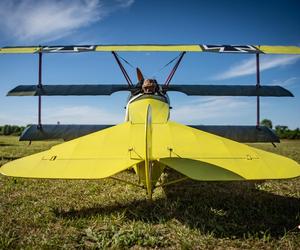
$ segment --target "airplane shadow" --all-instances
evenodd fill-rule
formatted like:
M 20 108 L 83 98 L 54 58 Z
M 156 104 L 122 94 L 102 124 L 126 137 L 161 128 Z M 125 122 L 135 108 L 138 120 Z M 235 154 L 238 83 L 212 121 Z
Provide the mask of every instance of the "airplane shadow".
M 11 156 L 0 156 L 0 160 L 4 160 L 9 161 L 15 160 L 21 158 L 18 156 L 19 157 Z
M 12 146 L 17 146 L 14 144 L 4 143 L 0 142 L 0 147 L 4 147 L 5 145 L 5 147 Z
M 216 237 L 244 238 L 250 235 L 261 238 L 266 236 L 266 234 L 272 237 L 279 238 L 285 235 L 287 231 L 296 231 L 299 223 L 300 207 L 300 199 L 278 195 L 263 191 L 258 190 L 253 182 L 198 182 L 190 180 L 176 185 L 168 186 L 164 188 L 165 198 L 156 199 L 152 202 L 145 200 L 130 200 L 126 203 L 104 206 L 99 205 L 79 210 L 63 211 L 56 209 L 54 211 L 55 215 L 59 217 L 71 218 L 78 217 L 90 217 L 97 214 L 104 214 L 109 215 L 118 212 L 123 213 L 126 219 L 135 221 L 140 220 L 148 223 L 157 224 L 166 222 L 170 220 L 175 219 L 189 227 L 198 229 L 204 233 L 209 233 L 213 232 Z

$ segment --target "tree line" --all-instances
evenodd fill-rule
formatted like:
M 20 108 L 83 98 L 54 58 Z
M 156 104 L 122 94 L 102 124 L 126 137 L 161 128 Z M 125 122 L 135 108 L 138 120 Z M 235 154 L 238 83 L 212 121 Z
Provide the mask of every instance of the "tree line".
M 260 124 L 274 130 L 274 131 L 279 138 L 282 139 L 300 139 L 300 129 L 298 128 L 297 128 L 293 130 L 289 129 L 288 126 L 282 125 L 278 125 L 273 129 L 273 125 L 271 120 L 267 119 L 263 119 L 260 123 Z
M 22 132 L 23 132 L 25 128 L 24 126 L 10 125 L 3 125 L 5 126 L 0 126 L 0 135 L 11 135 L 20 136 Z
M 300 139 L 300 131 L 299 127 L 294 130 L 289 129 L 288 126 L 282 125 L 278 125 L 273 129 L 273 125 L 271 120 L 267 119 L 263 119 L 260 123 L 260 124 L 274 130 L 274 131 L 280 139 Z M 11 135 L 20 136 L 26 127 L 25 126 L 9 125 L 3 125 L 5 126 L 0 126 L 0 135 Z

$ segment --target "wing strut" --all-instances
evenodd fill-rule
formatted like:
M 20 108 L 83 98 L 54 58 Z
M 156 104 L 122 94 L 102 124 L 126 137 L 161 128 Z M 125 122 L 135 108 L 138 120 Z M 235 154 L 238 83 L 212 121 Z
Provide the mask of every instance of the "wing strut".
M 186 51 L 185 51 L 181 52 L 181 53 L 176 63 L 170 73 L 164 85 L 167 87 L 169 86 L 170 82 L 174 75 L 184 55 L 185 55 Z
M 133 84 L 129 76 L 124 67 L 119 59 L 119 58 L 116 52 L 114 51 L 112 51 L 112 53 L 120 68 L 129 86 L 129 87 L 133 87 Z
M 39 62 L 38 67 L 39 67 L 38 74 L 38 83 L 37 87 L 41 89 L 42 87 L 42 50 L 40 49 L 39 53 L 38 51 L 39 58 Z M 38 129 L 42 129 L 41 114 L 41 103 L 42 105 L 41 91 L 39 91 L 38 100 Z
M 256 53 L 256 81 L 257 79 L 256 87 L 257 89 L 260 88 L 260 66 L 259 57 L 259 53 Z M 256 126 L 259 127 L 260 125 L 260 97 L 261 96 L 257 95 L 257 113 Z

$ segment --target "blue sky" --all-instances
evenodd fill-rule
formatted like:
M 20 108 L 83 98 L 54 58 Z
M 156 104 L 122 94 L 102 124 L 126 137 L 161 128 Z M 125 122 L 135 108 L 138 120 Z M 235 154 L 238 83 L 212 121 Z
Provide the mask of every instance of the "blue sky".
M 1 0 L 0 5 L 0 46 L 35 45 L 100 44 L 160 43 L 175 44 L 203 44 L 300 45 L 300 1 L 283 1 L 176 1 L 119 0 L 109 1 L 94 0 L 90 1 L 44 1 L 22 0 L 17 1 Z M 256 99 L 249 97 L 189 97 L 179 93 L 171 93 L 171 119 L 187 124 L 256 124 Z M 187 53 L 172 82 L 180 84 L 255 84 L 256 79 L 255 72 L 254 55 Z M 294 93 L 295 98 L 263 98 L 261 102 L 261 118 L 270 118 L 274 125 L 287 125 L 291 128 L 300 127 L 300 57 L 283 55 L 261 55 L 261 83 L 268 85 L 282 85 Z M 110 53 L 100 52 L 98 53 L 64 54 L 45 54 L 43 66 L 43 84 L 120 83 L 126 83 Z M 76 123 L 101 124 L 123 122 L 127 93 L 116 93 L 111 96 L 85 97 L 43 97 L 43 123 Z M 6 93 L 16 85 L 37 83 L 37 55 L 30 55 L 0 55 L 0 124 L 15 124 L 24 125 L 37 122 L 37 97 L 5 97 Z M 164 82 L 170 68 L 158 70 L 178 53 L 119 53 L 135 66 L 139 66 L 147 77 L 154 77 L 160 82 Z M 128 66 L 128 71 L 134 81 L 136 76 L 134 70 Z

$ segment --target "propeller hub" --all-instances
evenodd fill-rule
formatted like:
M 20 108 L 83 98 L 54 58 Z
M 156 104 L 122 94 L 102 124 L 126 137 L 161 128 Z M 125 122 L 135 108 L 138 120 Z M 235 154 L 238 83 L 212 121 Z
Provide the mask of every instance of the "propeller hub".
M 145 79 L 142 85 L 142 89 L 145 94 L 154 94 L 156 91 L 158 87 L 157 81 L 154 79 Z

